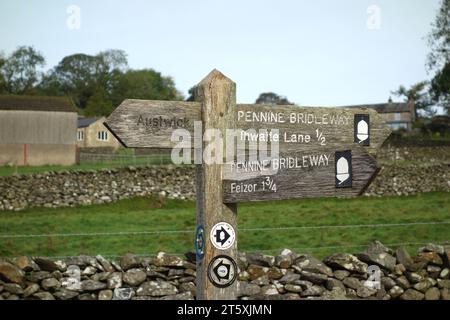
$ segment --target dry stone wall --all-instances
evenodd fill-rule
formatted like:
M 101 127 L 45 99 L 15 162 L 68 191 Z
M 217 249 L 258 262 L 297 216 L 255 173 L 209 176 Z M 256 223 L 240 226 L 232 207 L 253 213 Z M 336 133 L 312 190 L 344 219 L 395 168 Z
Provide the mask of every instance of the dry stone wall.
M 401 161 L 417 161 L 429 163 L 446 162 L 450 162 L 450 146 L 432 147 L 392 147 L 388 145 L 379 150 L 376 157 L 382 161 L 388 161 L 392 162 Z
M 177 167 L 173 166 L 151 166 L 149 167 L 128 167 L 113 169 L 53 172 L 5 177 L 0 177 L 0 210 L 20 210 L 33 206 L 56 207 L 84 205 L 104 203 L 137 196 L 159 195 L 179 199 L 195 199 L 195 189 L 194 168 L 190 166 Z M 365 195 L 372 196 L 408 195 L 421 192 L 436 191 L 450 191 L 450 148 L 386 148 L 382 150 L 378 158 L 382 164 L 382 170 L 366 191 Z M 411 161 L 414 159 L 421 160 L 416 163 Z
M 393 251 L 377 241 L 373 241 L 366 251 L 358 254 L 338 253 L 331 255 L 322 261 L 309 255 L 298 254 L 286 249 L 276 256 L 251 253 L 247 254 L 241 253 L 237 262 L 239 270 L 237 298 L 250 300 L 273 299 L 337 299 L 341 300 L 354 299 L 413 300 L 450 300 L 450 247 L 431 244 L 419 249 L 416 256 L 411 257 L 403 247 Z M 0 260 L 0 300 L 34 299 L 41 300 L 112 300 L 196 299 L 196 266 L 195 261 L 159 252 L 155 257 L 142 258 L 129 254 L 114 260 L 109 260 L 102 257 L 80 256 L 58 260 L 39 257 L 22 257 Z M 374 269 L 377 275 L 369 279 Z M 196 257 L 191 253 L 185 257 Z
M 189 166 L 184 167 L 166 166 L 153 166 L 149 167 L 127 167 L 123 168 L 79 171 L 48 172 L 48 173 L 0 177 L 0 210 L 19 210 L 33 206 L 58 207 L 105 203 L 138 196 L 159 195 L 182 199 L 193 199 L 195 195 L 195 181 L 193 177 L 194 169 Z
M 369 186 L 365 193 L 366 196 L 386 196 L 411 195 L 424 192 L 439 191 L 450 191 L 450 164 L 440 163 L 435 164 L 411 164 L 405 165 L 387 164 L 383 164 L 380 172 L 374 180 Z

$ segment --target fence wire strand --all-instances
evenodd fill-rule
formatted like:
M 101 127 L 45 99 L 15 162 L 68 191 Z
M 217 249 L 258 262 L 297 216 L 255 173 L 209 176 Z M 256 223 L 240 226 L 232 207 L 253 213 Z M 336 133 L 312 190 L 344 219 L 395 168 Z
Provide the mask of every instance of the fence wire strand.
M 356 228 L 372 228 L 395 227 L 402 227 L 422 225 L 445 225 L 450 224 L 449 219 L 444 221 L 411 222 L 401 223 L 392 223 L 370 224 L 337 225 L 302 226 L 271 227 L 245 228 L 238 228 L 238 231 L 243 232 L 252 232 L 256 231 L 261 232 L 299 230 L 313 229 L 333 229 Z M 43 234 L 0 234 L 0 238 L 4 239 L 7 238 L 26 238 L 49 237 L 86 237 L 109 236 L 157 235 L 162 234 L 194 234 L 194 230 L 152 230 L 148 231 L 134 231 L 112 232 L 105 232 L 65 233 Z

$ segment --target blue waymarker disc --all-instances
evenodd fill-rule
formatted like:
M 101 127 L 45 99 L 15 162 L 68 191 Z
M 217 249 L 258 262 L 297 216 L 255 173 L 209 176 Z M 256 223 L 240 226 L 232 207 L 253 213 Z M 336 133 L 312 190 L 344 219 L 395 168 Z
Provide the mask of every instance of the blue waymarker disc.
M 196 230 L 195 242 L 194 247 L 195 245 L 195 251 L 197 259 L 201 260 L 202 259 L 203 259 L 205 252 L 205 234 L 203 226 L 199 225 Z

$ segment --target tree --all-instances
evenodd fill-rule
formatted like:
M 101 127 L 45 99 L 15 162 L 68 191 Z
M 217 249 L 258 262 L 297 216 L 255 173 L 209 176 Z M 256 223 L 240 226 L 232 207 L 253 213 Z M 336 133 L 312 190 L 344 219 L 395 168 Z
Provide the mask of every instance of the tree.
M 86 108 L 89 100 L 96 92 L 100 88 L 105 91 L 96 97 L 97 101 L 100 96 L 109 97 L 115 84 L 120 76 L 127 67 L 127 61 L 125 52 L 118 50 L 107 50 L 93 56 L 85 54 L 74 54 L 63 58 L 56 67 L 47 74 L 43 79 L 41 86 L 42 91 L 47 94 L 67 95 L 70 96 L 80 110 Z M 100 105 L 108 105 L 108 101 L 104 103 Z
M 98 54 L 97 57 L 101 66 L 103 67 L 103 73 L 111 73 L 115 71 L 120 71 L 125 72 L 128 66 L 127 55 L 124 50 L 112 49 L 108 49 L 110 50 L 103 51 Z
M 33 47 L 25 46 L 20 46 L 9 56 L 5 59 L 1 59 L 0 65 L 0 69 L 2 89 L 3 92 L 11 94 L 30 94 L 35 93 L 35 86 L 38 82 L 40 80 L 41 74 L 38 70 L 39 67 L 43 67 L 45 64 L 45 60 L 41 53 L 37 52 Z
M 450 87 L 449 83 L 450 75 L 450 0 L 442 0 L 441 4 L 434 22 L 432 25 L 432 29 L 428 36 L 428 43 L 430 47 L 430 52 L 427 61 L 428 70 L 434 72 L 433 78 L 431 81 L 430 92 L 433 102 L 444 107 L 450 114 Z
M 412 85 L 408 90 L 401 84 L 397 90 L 390 92 L 399 97 L 403 97 L 406 102 L 410 101 L 414 101 L 415 111 L 415 118 L 418 119 L 418 110 L 422 110 L 429 116 L 433 114 L 433 112 L 431 109 L 432 103 L 428 94 L 428 84 L 425 80 Z
M 266 92 L 260 94 L 255 103 L 258 104 L 279 105 L 291 105 L 294 103 L 289 102 L 289 100 L 285 97 L 280 96 L 272 92 Z
M 432 79 L 431 83 L 430 92 L 432 99 L 435 103 L 444 107 L 450 115 L 450 62 L 444 66 L 442 70 L 438 71 L 434 78 Z
M 117 82 L 112 91 L 112 101 L 114 106 L 119 105 L 124 99 L 137 99 L 160 100 L 182 100 L 183 98 L 176 88 L 172 78 L 160 75 L 162 74 L 151 69 L 144 69 L 142 70 L 129 70 L 118 77 Z
M 88 100 L 94 94 L 94 89 L 98 87 L 98 59 L 94 56 L 83 54 L 75 54 L 63 58 L 55 68 L 50 73 L 46 79 L 48 79 L 50 83 L 44 85 L 44 90 L 49 87 L 58 90 L 63 94 L 70 96 L 79 108 L 84 109 L 87 105 Z
M 185 100 L 188 101 L 195 101 L 195 87 L 196 86 L 192 87 L 188 90 L 188 95 L 189 95 L 187 99 Z
M 432 29 L 428 36 L 428 44 L 430 48 L 430 52 L 427 58 L 427 65 L 430 70 L 441 70 L 450 60 L 450 0 L 442 0 L 441 4 L 436 16 L 435 20 L 432 25 Z
M 84 115 L 89 117 L 102 116 L 108 116 L 113 110 L 111 101 L 108 94 L 105 89 L 101 87 L 96 87 L 93 93 L 90 97 L 87 102 L 87 104 L 84 110 Z
M 99 60 L 99 73 L 100 77 L 99 82 L 104 85 L 108 92 L 111 93 L 112 90 L 117 82 L 119 77 L 128 69 L 128 63 L 127 59 L 126 54 L 123 50 L 112 49 L 98 53 L 97 57 Z
M 125 52 L 120 50 L 107 50 L 96 55 L 76 54 L 65 57 L 44 77 L 40 87 L 45 94 L 58 95 L 66 95 L 71 97 L 77 107 L 83 110 L 86 116 L 96 116 L 107 115 L 126 98 L 164 100 L 183 100 L 182 96 L 177 90 L 172 78 L 163 76 L 158 72 L 150 69 L 138 70 L 129 70 Z
M 1 71 L 2 70 L 4 63 L 5 65 L 6 60 L 1 52 L 0 51 L 0 94 L 3 93 L 4 89 L 4 77 L 2 72 Z

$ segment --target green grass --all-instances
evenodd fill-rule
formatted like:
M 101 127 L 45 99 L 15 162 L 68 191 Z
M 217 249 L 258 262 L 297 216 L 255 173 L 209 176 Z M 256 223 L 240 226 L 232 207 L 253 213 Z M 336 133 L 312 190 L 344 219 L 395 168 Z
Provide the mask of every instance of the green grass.
M 130 158 L 126 158 L 125 160 L 117 160 L 105 162 L 93 162 L 85 163 L 69 166 L 54 165 L 44 166 L 4 166 L 0 167 L 0 176 L 10 176 L 16 174 L 25 174 L 42 173 L 52 171 L 64 171 L 87 170 L 107 169 L 128 166 L 160 165 L 162 160 L 163 164 L 171 164 L 170 155 L 168 156 L 163 156 L 161 161 L 159 156 L 153 157 L 138 157 L 134 160 Z
M 69 166 L 52 165 L 46 166 L 23 166 L 19 167 L 7 166 L 0 167 L 0 176 L 10 176 L 16 174 L 25 174 L 42 173 L 52 171 L 71 171 L 80 170 L 101 169 L 105 169 L 119 167 L 124 166 L 119 163 L 86 163 L 84 164 Z
M 303 253 L 311 253 L 321 258 L 333 252 L 359 252 L 372 240 L 376 239 L 388 244 L 411 242 L 442 242 L 450 240 L 450 224 L 420 225 L 395 227 L 335 228 L 251 231 L 245 228 L 270 228 L 277 227 L 376 224 L 439 221 L 450 221 L 450 193 L 437 192 L 405 197 L 341 199 L 320 199 L 238 204 L 239 238 L 239 249 L 246 251 L 259 251 L 275 254 L 282 248 L 290 248 Z M 193 232 L 195 226 L 195 203 L 191 201 L 169 200 L 159 208 L 157 199 L 152 198 L 134 198 L 109 204 L 57 209 L 35 208 L 17 212 L 0 212 L 0 235 L 15 234 L 47 234 L 109 232 L 133 232 L 159 230 L 187 230 L 192 232 L 167 234 L 95 236 L 78 236 L 64 237 L 54 236 L 23 238 L 0 238 L 0 256 L 34 255 L 59 256 L 86 254 L 120 255 L 129 252 L 137 254 L 153 254 L 160 250 L 171 253 L 182 253 L 193 250 Z M 319 248 L 329 246 L 350 246 L 345 248 Z M 417 249 L 418 245 L 411 245 L 410 250 Z

